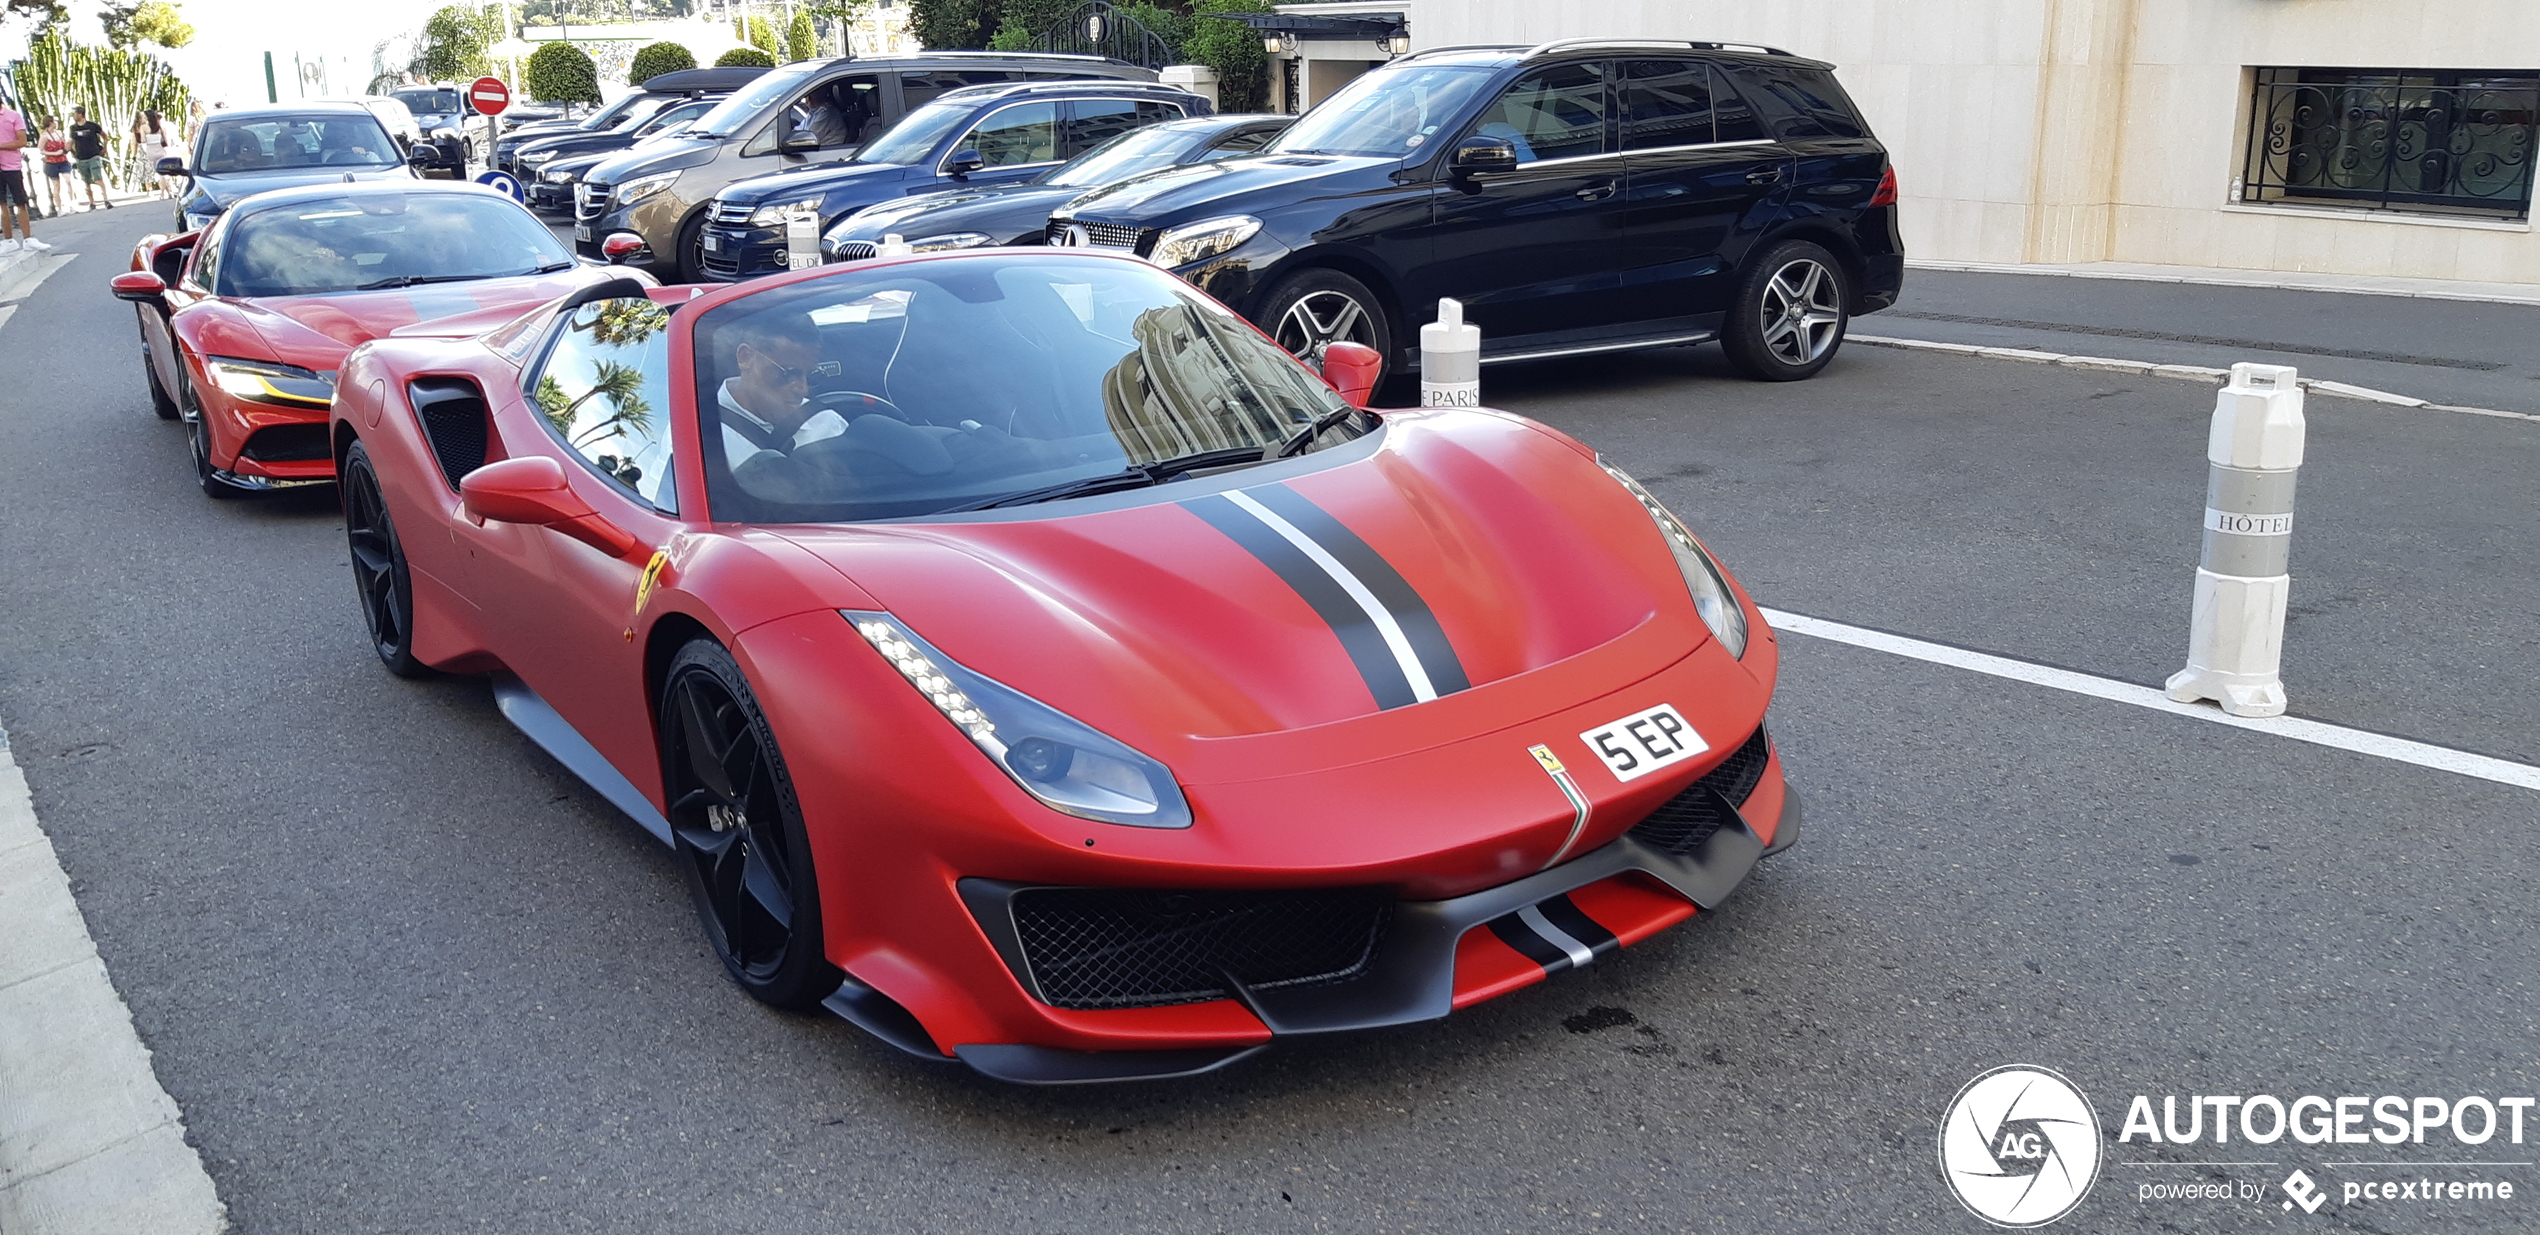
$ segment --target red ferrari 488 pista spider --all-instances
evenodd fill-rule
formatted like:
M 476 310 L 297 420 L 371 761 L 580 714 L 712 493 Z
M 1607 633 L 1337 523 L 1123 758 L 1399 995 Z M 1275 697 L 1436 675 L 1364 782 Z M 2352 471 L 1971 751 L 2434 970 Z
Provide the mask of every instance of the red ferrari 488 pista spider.
M 357 586 L 377 652 L 393 672 L 488 672 L 513 723 L 671 846 L 730 976 L 771 1005 L 829 1008 L 902 1048 L 1013 1081 L 1049 1083 L 1190 1074 L 1283 1038 L 1421 1021 L 1546 978 L 1721 903 L 1760 857 L 1796 840 L 1799 810 L 1763 729 L 1778 653 L 1756 610 L 1684 526 L 1642 487 L 1560 432 L 1490 410 L 1362 410 L 1375 354 L 1341 344 L 1327 363 L 1339 392 L 1229 311 L 1144 261 L 1079 251 L 996 251 L 834 265 L 717 290 L 590 287 L 475 339 L 378 339 L 346 362 L 332 425 Z
M 348 350 L 375 337 L 420 331 L 472 337 L 576 288 L 619 276 L 578 262 L 533 215 L 506 196 L 471 183 L 389 182 L 335 183 L 269 192 L 245 199 L 199 232 L 145 237 L 135 249 L 131 271 L 112 280 L 114 295 L 136 303 L 147 383 L 158 416 L 187 422 L 197 482 L 212 498 L 334 481 L 326 424 L 340 364 Z

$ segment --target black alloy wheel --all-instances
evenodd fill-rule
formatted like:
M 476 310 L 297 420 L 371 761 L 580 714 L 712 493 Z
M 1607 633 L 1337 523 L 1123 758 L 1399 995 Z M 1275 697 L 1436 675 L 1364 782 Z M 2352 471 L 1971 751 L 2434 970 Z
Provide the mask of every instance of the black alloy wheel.
M 1381 301 L 1364 283 L 1336 270 L 1317 268 L 1303 271 L 1281 282 L 1263 299 L 1257 321 L 1268 335 L 1284 349 L 1320 372 L 1326 350 L 1334 341 L 1358 343 L 1375 349 L 1390 369 L 1393 359 L 1393 331 Z
M 1812 242 L 1792 240 L 1774 246 L 1752 262 L 1741 280 L 1721 341 L 1731 363 L 1749 378 L 1771 381 L 1799 380 L 1814 376 L 1833 358 L 1848 328 L 1849 286 L 1842 264 L 1827 250 Z
M 174 421 L 181 417 L 175 400 L 167 392 L 157 373 L 154 353 L 150 345 L 146 315 L 140 317 L 141 352 L 146 381 L 154 414 L 162 420 Z M 136 315 L 145 315 L 152 311 L 147 306 L 135 305 Z
M 341 462 L 339 487 L 354 581 L 374 652 L 391 674 L 406 678 L 428 677 L 433 671 L 413 655 L 414 612 L 410 568 L 365 445 L 356 441 Z
M 726 648 L 702 637 L 680 649 L 665 678 L 658 714 L 670 822 L 682 872 L 708 937 L 732 978 L 756 1000 L 782 1009 L 810 1010 L 837 989 L 843 974 L 826 960 L 819 897 L 801 814 L 773 735 L 742 672 Z
M 220 477 L 210 461 L 209 426 L 188 366 L 180 358 L 177 400 L 180 417 L 187 427 L 189 449 L 197 484 L 206 497 L 216 500 L 227 500 L 241 496 L 245 491 Z

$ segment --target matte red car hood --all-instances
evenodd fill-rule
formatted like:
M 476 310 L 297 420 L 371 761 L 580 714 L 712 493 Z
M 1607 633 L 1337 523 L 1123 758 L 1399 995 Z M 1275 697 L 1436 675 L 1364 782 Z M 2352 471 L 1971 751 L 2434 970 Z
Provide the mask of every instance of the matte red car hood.
M 1442 674 L 1438 699 L 1388 708 L 1331 623 L 1291 582 L 1202 511 L 1231 509 L 1195 481 L 1163 488 L 1148 503 L 1072 516 L 784 530 L 951 657 L 1183 768 L 1194 750 L 1218 740 L 1350 723 L 1367 758 L 1418 749 L 1545 713 L 1630 683 L 1688 654 L 1706 637 L 1660 535 L 1636 502 L 1572 442 L 1515 418 L 1491 413 L 1395 412 L 1372 454 L 1278 480 L 1256 478 L 1274 469 L 1230 474 L 1236 492 L 1307 514 L 1319 507 L 1393 569 L 1433 615 L 1467 689 Z
M 471 333 L 493 328 L 534 307 L 588 284 L 622 276 L 621 272 L 578 266 L 546 275 L 488 279 L 381 291 L 238 299 L 231 302 L 278 358 L 306 365 L 308 356 L 340 356 L 358 345 L 425 322 L 462 317 L 481 322 L 490 313 L 494 318 Z M 309 366 L 332 369 L 334 361 Z

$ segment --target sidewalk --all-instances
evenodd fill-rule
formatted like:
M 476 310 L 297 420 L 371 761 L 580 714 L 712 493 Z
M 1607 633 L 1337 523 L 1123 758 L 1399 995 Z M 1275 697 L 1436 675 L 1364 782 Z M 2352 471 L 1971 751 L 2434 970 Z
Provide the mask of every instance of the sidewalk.
M 12 249 L 0 250 L 0 304 L 15 301 L 40 269 L 35 259 L 75 253 L 75 234 L 87 230 L 76 225 L 92 218 L 108 217 L 108 212 L 100 210 L 73 210 L 55 218 L 37 218 L 33 226 L 35 236 L 52 247 L 52 253 Z M 173 206 L 169 199 L 144 193 L 110 194 L 106 198 L 119 210 L 136 209 L 145 215 L 157 214 L 168 222 L 161 230 L 173 227 Z M 63 234 L 66 227 L 73 233 L 70 237 Z M 112 217 L 130 217 L 119 214 Z
M 2057 264 L 2004 264 L 1909 258 L 1910 269 L 1993 274 L 2016 274 L 2215 286 L 2354 293 L 2413 298 L 2540 305 L 2540 284 L 2475 282 L 2433 279 L 2112 262 Z

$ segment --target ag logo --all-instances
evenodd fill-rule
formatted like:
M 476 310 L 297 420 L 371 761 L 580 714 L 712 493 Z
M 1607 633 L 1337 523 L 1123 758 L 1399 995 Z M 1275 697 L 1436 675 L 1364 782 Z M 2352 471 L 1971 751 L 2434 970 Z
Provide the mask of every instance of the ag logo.
M 1983 1073 L 1964 1087 L 1945 1111 L 1938 1142 L 1941 1172 L 1955 1195 L 1968 1210 L 1992 1225 L 2036 1228 L 2058 1220 L 2076 1207 L 2096 1180 L 2101 1158 L 2100 1126 L 2085 1097 L 2066 1078 L 2048 1069 L 2013 1064 Z

